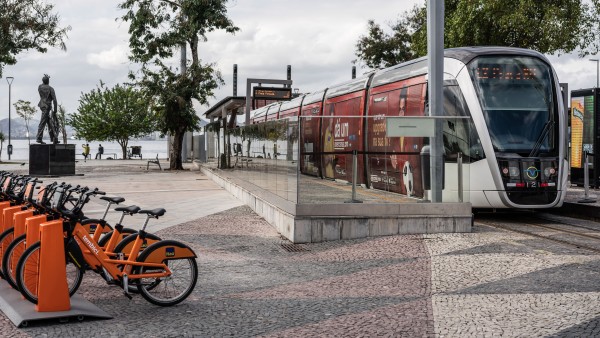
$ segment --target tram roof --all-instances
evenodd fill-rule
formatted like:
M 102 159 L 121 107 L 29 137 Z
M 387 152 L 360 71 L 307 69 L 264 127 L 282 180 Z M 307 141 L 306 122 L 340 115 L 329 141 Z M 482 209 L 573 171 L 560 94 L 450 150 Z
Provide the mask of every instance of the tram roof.
M 550 63 L 544 55 L 536 51 L 521 48 L 494 46 L 480 46 L 476 47 L 463 47 L 444 49 L 444 57 L 458 60 L 465 64 L 467 64 L 477 57 L 489 55 L 513 55 L 537 57 L 548 63 Z M 379 86 L 428 73 L 428 58 L 427 56 L 409 61 L 380 70 L 375 73 L 371 85 L 373 87 Z

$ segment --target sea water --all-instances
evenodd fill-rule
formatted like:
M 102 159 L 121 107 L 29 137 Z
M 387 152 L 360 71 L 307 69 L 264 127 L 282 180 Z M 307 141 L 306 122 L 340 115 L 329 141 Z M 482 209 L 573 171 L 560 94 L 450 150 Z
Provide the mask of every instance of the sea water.
M 154 158 L 158 155 L 159 158 L 168 158 L 168 143 L 166 139 L 160 140 L 130 140 L 127 147 L 136 146 L 141 146 L 141 152 L 144 159 L 150 159 Z M 83 154 L 83 144 L 88 143 L 90 147 L 90 154 L 92 159 L 94 159 L 98 150 L 98 146 L 102 144 L 104 151 L 103 159 L 114 156 L 115 152 L 118 159 L 123 159 L 121 146 L 116 142 L 88 142 L 81 140 L 67 140 L 67 144 L 74 144 L 76 147 L 76 154 Z M 27 139 L 13 139 L 11 142 L 13 146 L 13 152 L 11 156 L 11 160 L 20 161 L 29 161 L 29 143 Z M 8 147 L 8 139 L 2 144 L 1 161 L 8 161 L 7 145 Z M 31 139 L 31 144 L 35 144 L 35 140 Z M 47 143 L 51 142 L 48 140 L 43 140 Z

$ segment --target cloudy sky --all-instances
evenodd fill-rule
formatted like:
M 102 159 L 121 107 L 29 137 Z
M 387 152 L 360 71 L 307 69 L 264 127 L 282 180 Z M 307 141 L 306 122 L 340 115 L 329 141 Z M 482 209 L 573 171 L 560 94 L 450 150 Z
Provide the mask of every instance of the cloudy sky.
M 302 92 L 314 91 L 350 79 L 356 42 L 361 34 L 365 34 L 368 18 L 383 24 L 392 21 L 401 13 L 424 0 L 326 0 L 235 0 L 230 3 L 228 11 L 231 18 L 241 31 L 234 35 L 216 32 L 208 36 L 208 41 L 200 45 L 200 55 L 203 61 L 216 63 L 227 83 L 217 91 L 210 104 L 215 103 L 224 97 L 232 94 L 232 66 L 237 62 L 239 71 L 238 94 L 245 95 L 245 78 L 271 78 L 286 79 L 286 65 L 292 65 L 293 88 L 297 88 Z M 37 88 L 44 73 L 51 75 L 51 85 L 55 88 L 59 102 L 65 106 L 68 113 L 77 111 L 80 94 L 92 90 L 101 80 L 111 86 L 125 81 L 131 67 L 127 59 L 128 47 L 127 24 L 115 19 L 124 13 L 116 8 L 120 0 L 48 0 L 55 4 L 55 10 L 61 17 L 61 25 L 72 27 L 67 42 L 67 52 L 54 49 L 45 54 L 30 52 L 19 55 L 17 65 L 5 67 L 3 77 L 13 76 L 15 80 L 12 85 L 12 102 L 22 99 L 36 104 L 39 99 Z M 561 82 L 568 82 L 571 89 L 593 87 L 596 83 L 596 64 L 573 55 L 549 56 Z M 8 85 L 5 79 L 0 79 L 0 119 L 8 118 Z M 198 113 L 203 114 L 208 107 L 196 106 Z M 359 74 L 365 70 L 358 69 Z

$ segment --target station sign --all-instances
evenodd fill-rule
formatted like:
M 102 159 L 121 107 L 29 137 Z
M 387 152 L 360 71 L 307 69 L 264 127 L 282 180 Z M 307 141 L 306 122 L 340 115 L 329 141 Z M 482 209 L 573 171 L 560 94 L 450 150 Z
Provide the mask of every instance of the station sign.
M 434 137 L 435 135 L 435 119 L 430 117 L 386 117 L 386 136 L 389 137 Z
M 291 88 L 275 87 L 253 87 L 253 100 L 291 100 L 292 96 Z

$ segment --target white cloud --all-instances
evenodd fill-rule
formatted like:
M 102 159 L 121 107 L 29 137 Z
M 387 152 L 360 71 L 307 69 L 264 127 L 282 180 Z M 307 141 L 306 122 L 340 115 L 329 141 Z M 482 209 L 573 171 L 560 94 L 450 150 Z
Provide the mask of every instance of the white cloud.
M 97 66 L 103 69 L 121 69 L 125 65 L 129 64 L 128 58 L 128 54 L 129 48 L 125 45 L 116 45 L 109 49 L 96 53 L 91 53 L 87 54 L 86 59 L 87 63 Z

